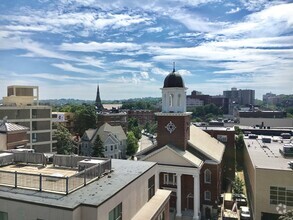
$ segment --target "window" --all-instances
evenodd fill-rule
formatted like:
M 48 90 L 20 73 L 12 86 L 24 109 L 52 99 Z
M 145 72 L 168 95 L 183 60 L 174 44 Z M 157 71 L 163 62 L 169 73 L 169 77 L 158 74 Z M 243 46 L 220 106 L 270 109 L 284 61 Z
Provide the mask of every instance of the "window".
M 148 184 L 148 200 L 149 200 L 154 196 L 155 192 L 155 175 L 153 175 L 150 179 L 149 177 Z
M 121 203 L 118 205 L 113 209 L 109 212 L 109 220 L 122 220 L 122 203 Z
M 176 180 L 176 174 L 172 173 L 165 173 L 164 176 L 164 184 L 169 185 L 177 185 Z
M 204 193 L 204 197 L 206 201 L 210 201 L 211 199 L 211 192 L 209 191 L 205 191 Z
M 113 151 L 113 145 L 111 145 L 111 151 Z
M 178 95 L 177 106 L 180 106 L 181 99 L 181 95 L 179 93 Z
M 204 182 L 207 183 L 211 183 L 211 171 L 208 169 L 207 168 L 204 172 Z
M 0 220 L 8 220 L 8 213 L 4 212 L 1 212 L 0 210 Z
M 33 144 L 35 142 L 37 142 L 37 134 L 36 133 L 32 133 L 32 140 Z
M 162 211 L 158 217 L 158 220 L 165 220 L 165 210 L 163 212 Z
M 270 189 L 270 204 L 272 204 L 276 205 L 281 203 L 288 206 L 293 206 L 293 189 L 286 189 L 286 187 L 281 187 L 271 186 Z
M 173 94 L 170 94 L 169 99 L 169 107 L 173 107 Z
M 226 143 L 227 141 L 227 135 L 217 135 L 217 140 L 222 141 L 220 142 Z
M 105 151 L 104 149 L 105 153 L 107 150 L 107 146 L 105 146 Z

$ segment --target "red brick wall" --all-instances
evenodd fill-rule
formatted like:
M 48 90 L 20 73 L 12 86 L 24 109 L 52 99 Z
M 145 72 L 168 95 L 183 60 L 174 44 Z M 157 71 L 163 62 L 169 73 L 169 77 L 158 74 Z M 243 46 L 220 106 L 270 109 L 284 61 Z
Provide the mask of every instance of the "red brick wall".
M 221 175 L 220 170 L 221 172 L 221 164 L 217 165 L 209 164 L 204 164 L 201 170 L 200 179 L 200 183 L 201 195 L 200 200 L 201 198 L 201 204 L 212 205 L 216 204 L 215 203 L 215 201 L 217 201 L 221 193 Z M 209 169 L 211 172 L 211 183 L 205 183 L 204 180 L 204 173 L 206 169 Z M 210 191 L 211 193 L 211 200 L 209 201 L 205 200 L 204 196 L 204 192 L 206 191 Z
M 157 117 L 158 121 L 158 132 L 157 139 L 158 147 L 160 147 L 164 146 L 168 144 L 171 144 L 179 148 L 181 148 L 186 149 L 187 143 L 188 138 L 189 140 L 190 134 L 190 116 L 159 116 Z M 176 128 L 172 133 L 168 132 L 165 126 L 171 121 L 175 124 Z
M 223 157 L 223 179 L 224 181 L 223 186 L 225 190 L 227 187 L 226 185 L 228 184 L 226 179 L 233 180 L 234 180 L 235 176 L 235 131 L 215 130 L 205 130 L 205 132 L 209 133 L 211 136 L 217 139 L 217 135 L 226 135 L 227 137 L 227 142 L 221 142 L 226 145 L 225 151 Z
M 17 146 L 22 145 L 26 145 L 28 142 L 27 136 L 27 132 L 18 132 L 20 133 L 15 133 L 9 134 L 8 132 L 7 137 L 7 149 L 13 149 Z

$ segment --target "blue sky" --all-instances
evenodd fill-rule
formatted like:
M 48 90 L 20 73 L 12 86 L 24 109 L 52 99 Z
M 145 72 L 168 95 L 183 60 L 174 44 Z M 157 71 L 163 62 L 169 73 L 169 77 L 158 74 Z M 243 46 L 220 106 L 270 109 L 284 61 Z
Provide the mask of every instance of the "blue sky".
M 193 89 L 212 95 L 222 94 L 222 90 L 228 90 L 234 87 L 241 89 L 255 89 L 257 98 L 261 98 L 262 94 L 269 92 L 280 94 L 293 94 L 293 1 L 239 0 L 232 1 L 216 0 L 106 0 L 61 0 L 57 1 L 41 0 L 22 1 L 18 0 L 5 0 L 0 2 L 0 97 L 6 96 L 6 86 L 11 85 L 39 85 L 41 99 L 62 98 L 95 99 L 96 85 L 100 84 L 101 99 L 119 99 L 141 97 L 159 97 L 165 76 L 172 70 L 172 63 L 176 61 L 176 69 L 182 74 L 189 94 Z

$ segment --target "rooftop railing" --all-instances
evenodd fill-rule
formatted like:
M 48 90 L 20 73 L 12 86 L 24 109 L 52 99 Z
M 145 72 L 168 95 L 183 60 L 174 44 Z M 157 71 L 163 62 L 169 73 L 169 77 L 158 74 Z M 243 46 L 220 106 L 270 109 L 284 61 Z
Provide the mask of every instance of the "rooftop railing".
M 91 158 L 92 159 L 98 159 L 103 161 L 83 170 L 71 176 L 61 176 L 57 174 L 47 175 L 41 174 L 27 173 L 15 171 L 15 172 L 12 171 L 0 170 L 0 185 L 17 188 L 21 188 L 48 192 L 64 194 L 68 194 L 96 180 L 111 171 L 111 159 L 99 158 Z M 53 160 L 56 158 L 56 163 L 53 162 L 54 166 L 59 166 L 67 168 L 73 168 L 78 171 L 78 161 L 90 158 L 77 156 L 59 155 L 54 155 Z M 7 163 L 12 161 L 11 155 L 7 155 L 7 157 L 0 158 L 2 162 L 0 160 L 0 165 L 6 165 Z M 18 162 L 25 162 L 18 159 L 22 157 L 18 152 L 16 157 Z M 28 157 L 23 156 L 23 158 L 33 158 L 33 153 L 22 153 L 25 154 L 32 154 Z M 39 158 L 41 156 L 36 156 Z

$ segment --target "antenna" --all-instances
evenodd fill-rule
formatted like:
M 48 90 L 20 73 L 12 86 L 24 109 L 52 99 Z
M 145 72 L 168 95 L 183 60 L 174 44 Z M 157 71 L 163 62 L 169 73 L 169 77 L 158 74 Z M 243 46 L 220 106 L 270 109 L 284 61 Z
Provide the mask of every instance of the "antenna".
M 175 62 L 173 62 L 173 72 L 175 72 Z

